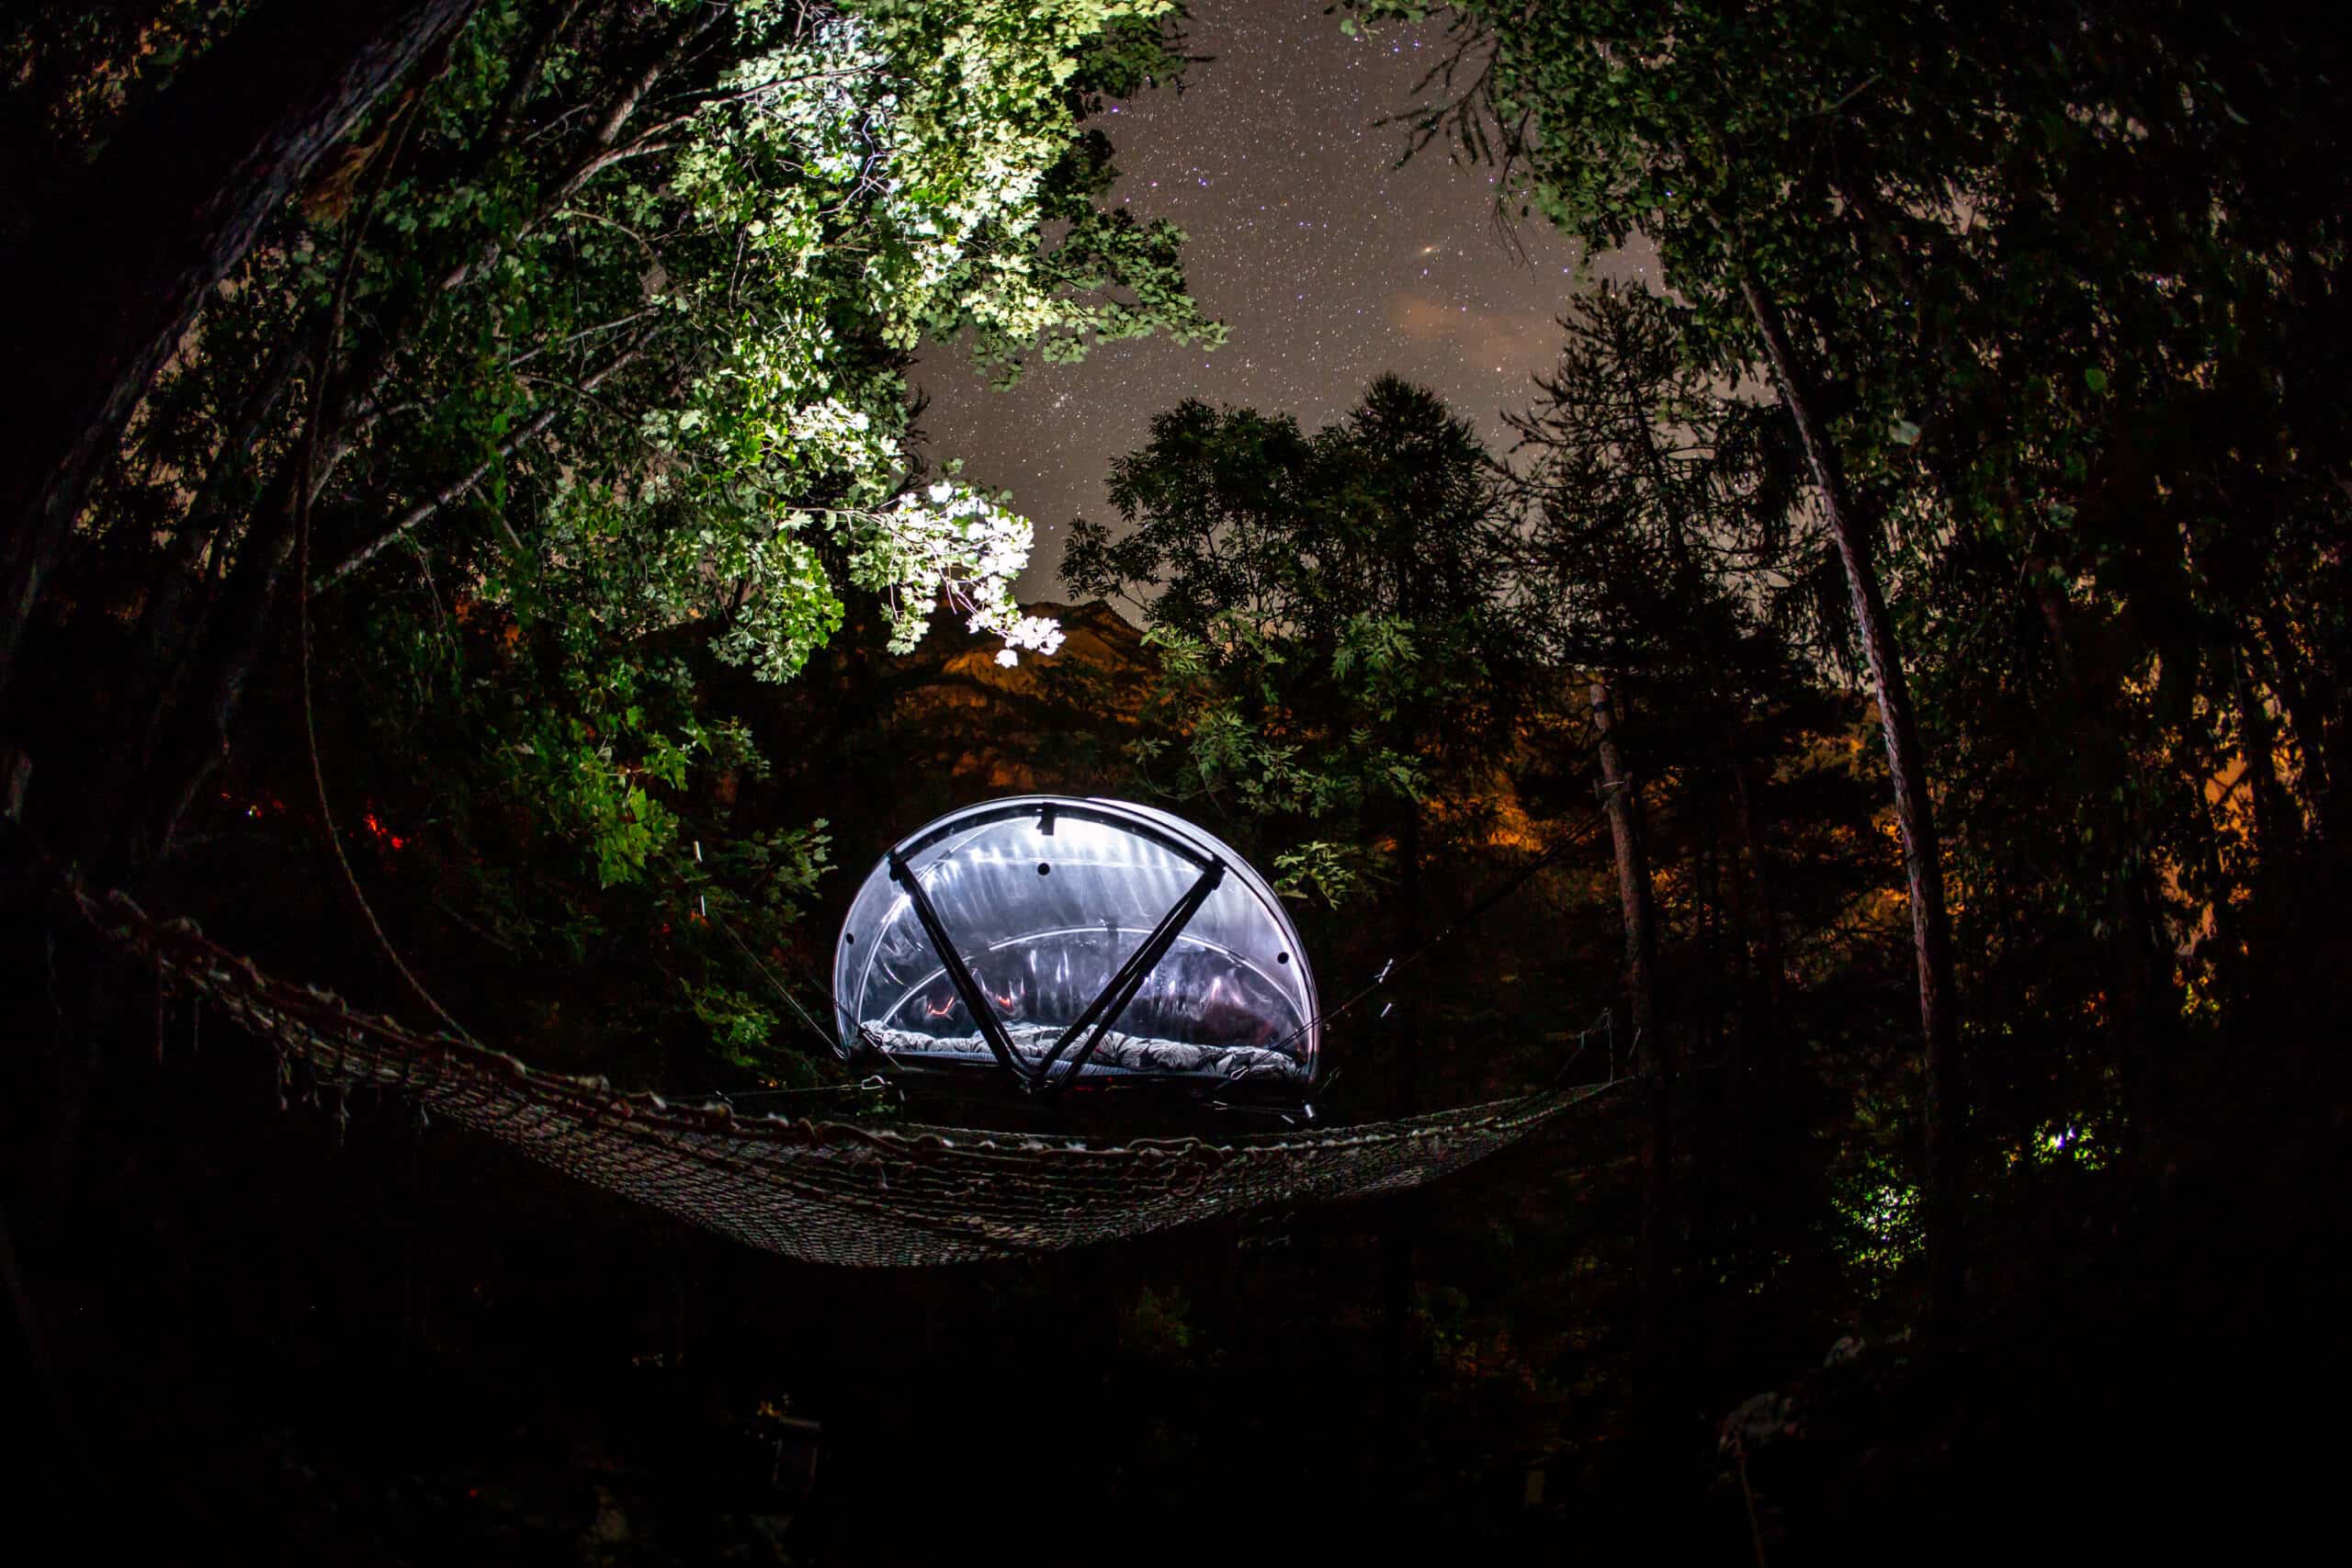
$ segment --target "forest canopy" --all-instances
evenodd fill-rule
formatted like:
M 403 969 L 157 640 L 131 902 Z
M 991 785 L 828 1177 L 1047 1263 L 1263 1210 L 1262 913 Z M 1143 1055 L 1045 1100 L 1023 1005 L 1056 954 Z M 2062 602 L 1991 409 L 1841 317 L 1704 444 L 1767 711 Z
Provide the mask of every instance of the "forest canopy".
M 583 902 L 684 852 L 675 803 L 693 775 L 758 766 L 739 717 L 706 710 L 665 633 L 696 629 L 719 660 L 788 681 L 862 604 L 903 652 L 943 610 L 1003 640 L 1002 660 L 1057 647 L 1060 633 L 1010 597 L 1034 534 L 1000 497 L 915 457 L 906 365 L 920 345 L 960 344 L 1001 378 L 1146 333 L 1214 345 L 1223 335 L 1184 293 L 1178 231 L 1099 201 L 1114 175 L 1109 142 L 1081 124 L 1107 93 L 1129 94 L 1180 67 L 1167 3 L 555 4 L 492 0 L 440 39 L 408 81 L 376 103 L 226 269 L 94 476 L 32 619 L 35 643 L 130 625 L 144 672 L 110 695 L 101 734 L 86 734 L 85 855 L 118 876 L 157 862 L 238 751 L 245 693 L 284 649 L 295 604 L 358 639 L 377 742 L 432 761 L 434 812 L 489 822 L 509 808 L 532 821 L 538 887 L 569 888 L 536 904 L 471 840 L 458 852 L 478 917 L 510 938 L 560 925 L 560 950 L 610 918 Z M 14 97 L 61 207 L 106 178 L 108 154 L 243 35 L 241 7 L 176 6 L 157 17 L 105 10 L 13 37 Z M 710 847 L 757 905 L 788 902 L 821 863 L 821 833 L 801 826 Z M 20 667 L 11 709 L 28 729 L 77 720 Z M 120 78 L 92 86 L 91 58 L 129 60 Z
M 1228 333 L 1187 281 L 1188 234 L 1125 204 L 1113 112 L 1210 71 L 1173 0 L 46 0 L 0 26 L 0 247 L 17 357 L 0 385 L 0 895 L 39 939 L 0 949 L 26 1019 L 1 1096 L 42 1215 L 124 1214 L 238 1156 L 168 1133 L 167 993 L 129 987 L 54 892 L 116 887 L 322 987 L 582 1078 L 876 1122 L 906 1111 L 902 1085 L 847 1070 L 822 971 L 855 860 L 954 807 L 1028 791 L 1134 797 L 1193 816 L 1270 874 L 1325 980 L 1331 1076 L 1283 1115 L 1393 1119 L 1605 1075 L 1587 1148 L 1540 1148 L 1472 1199 L 1202 1239 L 1179 1292 L 1132 1255 L 1056 1297 L 1028 1279 L 974 1289 L 1030 1333 L 1039 1301 L 1100 1337 L 1057 1387 L 1144 1366 L 1227 1416 L 1307 1362 L 1407 1470 L 1442 1448 L 1441 1405 L 1479 1432 L 1478 1485 L 1519 1495 L 1530 1461 L 1705 1482 L 1761 1559 L 1770 1521 L 1747 1464 L 1815 1430 L 1751 1386 L 1797 1366 L 1809 1398 L 1848 1373 L 1857 1325 L 2015 1379 L 1953 1377 L 1905 1413 L 1916 1453 L 1854 1422 L 1850 1472 L 1817 1506 L 1904 1513 L 1884 1471 L 2063 1449 L 2055 1366 L 2098 1363 L 2110 1411 L 2150 1412 L 2184 1345 L 2271 1335 L 2239 1280 L 2317 1313 L 2345 1232 L 2340 1026 L 2352 647 L 2352 119 L 2335 19 L 2320 6 L 1808 0 L 1345 0 L 1315 16 L 1332 36 L 1440 45 L 1411 102 L 1374 106 L 1391 153 L 1462 164 L 1500 236 L 1574 242 L 1532 380 L 1495 411 L 1388 373 L 1321 387 L 1320 412 L 1216 396 L 1194 367 Z M 1020 602 L 1038 533 L 1020 502 L 926 441 L 924 377 L 949 363 L 1004 389 L 1152 336 L 1188 351 L 1109 454 L 1102 511 L 1067 522 L 1066 605 Z M 1159 1103 L 1102 1114 L 1122 1137 L 1231 1127 Z M 1310 256 L 1238 213 L 1219 265 Z M 1321 145 L 1250 150 L 1296 180 L 1322 177 Z M 1425 355 L 1508 340 L 1485 321 L 1414 340 Z M 1908 1348 L 1866 1363 L 1871 1397 L 1920 1374 Z M 795 1347 L 841 1389 L 883 1363 Z M 109 1120 L 101 1086 L 135 1072 L 153 1101 Z M 1321 1318 L 1320 1362 L 1265 1325 Z M 351 1301 L 392 1299 L 361 1243 Z M 1155 1409 L 1131 1424 L 1186 1463 Z

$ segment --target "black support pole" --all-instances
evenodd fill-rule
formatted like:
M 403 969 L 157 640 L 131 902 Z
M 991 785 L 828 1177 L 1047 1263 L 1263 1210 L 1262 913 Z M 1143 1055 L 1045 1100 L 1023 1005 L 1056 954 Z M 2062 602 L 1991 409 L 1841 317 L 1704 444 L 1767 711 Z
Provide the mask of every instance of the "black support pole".
M 1067 1029 L 1036 1069 L 1035 1089 L 1061 1089 L 1073 1082 L 1108 1030 L 1115 1023 L 1140 987 L 1223 878 L 1225 867 L 1221 861 L 1212 861 L 1184 895 L 1099 993 L 1080 1019 Z M 1047 1078 L 1065 1048 L 1091 1023 L 1093 1032 L 1071 1059 L 1067 1071 L 1057 1082 Z
M 956 990 L 999 1064 L 1018 1081 L 1028 1082 L 1012 1051 L 1011 1042 L 943 924 L 918 878 L 895 849 L 888 853 L 891 878 L 906 889 L 918 918 Z

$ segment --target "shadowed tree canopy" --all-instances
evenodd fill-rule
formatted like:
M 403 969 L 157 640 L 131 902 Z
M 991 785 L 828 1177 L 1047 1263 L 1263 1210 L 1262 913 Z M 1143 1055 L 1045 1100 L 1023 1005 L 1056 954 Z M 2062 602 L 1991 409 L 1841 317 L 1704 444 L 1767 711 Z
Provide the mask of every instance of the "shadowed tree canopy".
M 19 321 L 13 373 L 0 397 L 0 419 L 12 432 L 0 479 L 0 701 L 35 604 L 94 478 L 167 358 L 178 351 L 207 295 L 241 264 L 271 217 L 305 181 L 315 163 L 466 19 L 478 0 L 358 0 L 326 6 L 283 0 L 261 6 L 107 130 L 96 156 L 78 168 L 61 157 L 46 166 L 34 146 L 11 148 L 7 162 L 23 203 L 0 238 L 0 275 L 11 298 L 42 304 Z
M 1487 762 L 1508 732 L 1517 650 L 1504 615 L 1510 527 L 1495 469 L 1469 424 L 1426 389 L 1384 376 L 1342 419 L 1309 437 L 1290 418 L 1187 401 L 1155 417 L 1149 444 L 1114 463 L 1110 493 L 1125 525 L 1117 532 L 1084 519 L 1073 525 L 1061 574 L 1076 592 L 1117 597 L 1136 606 L 1162 660 L 1161 716 L 1170 732 L 1146 743 L 1150 758 L 1171 749 L 1178 771 L 1167 785 L 1181 797 L 1202 794 L 1288 822 L 1307 840 L 1276 857 L 1283 886 L 1341 895 L 1381 861 L 1361 838 L 1430 788 L 1433 772 Z
M 2341 695 L 2323 713 L 2311 672 L 2343 670 L 2344 378 L 2310 365 L 2311 344 L 2341 340 L 2347 167 L 2341 44 L 2314 6 L 1758 5 L 1738 0 L 1664 9 L 1606 0 L 1487 5 L 1457 7 L 1460 51 L 1434 73 L 1417 133 L 1502 165 L 1513 203 L 1601 246 L 1648 236 L 1689 311 L 1681 352 L 1695 369 L 1772 386 L 1804 462 L 1809 503 L 1838 553 L 1884 729 L 1916 934 L 1925 1055 L 1924 1137 L 1941 1311 L 1957 1313 L 1962 1286 L 1963 1042 L 1944 886 L 1961 876 L 1979 918 L 1960 938 L 1979 980 L 2013 998 L 2036 952 L 2013 941 L 2051 888 L 2021 872 L 2004 818 L 2019 791 L 2049 799 L 2073 919 L 2121 978 L 2126 1042 L 2117 1062 L 2135 1144 L 2154 1149 L 2178 1004 L 2177 949 L 2202 947 L 2189 975 L 2233 970 L 2235 939 L 2199 944 L 2193 932 L 2249 884 L 2194 850 L 2216 757 L 2244 748 L 2258 834 L 2291 860 L 2299 816 L 2336 816 Z M 2285 808 L 2277 754 L 2291 728 L 2303 799 Z M 1410 0 L 1369 0 L 1361 15 L 1419 15 Z M 1921 706 L 1951 770 L 1930 772 Z M 1976 726 L 2002 711 L 2001 739 L 1980 749 Z
M 704 794 L 765 769 L 741 719 L 695 691 L 687 649 L 784 682 L 855 615 L 902 652 L 943 613 L 1020 652 L 1051 651 L 1061 634 L 1011 598 L 1033 536 L 1002 497 L 918 463 L 906 367 L 920 344 L 959 340 L 1000 376 L 1155 331 L 1211 346 L 1223 335 L 1184 292 L 1177 230 L 1107 204 L 1112 151 L 1089 117 L 1180 67 L 1171 8 L 1109 0 L 938 6 L 889 0 L 486 0 L 482 3 L 135 10 L 12 39 L 17 157 L 49 159 L 56 207 L 9 252 L 21 266 L 88 270 L 37 323 L 43 355 L 74 359 L 78 335 L 121 330 L 122 347 L 73 367 L 111 408 L 8 452 L 54 493 L 5 533 L 25 659 L 0 705 L 0 730 L 40 764 L 29 819 L 107 876 L 142 877 L 272 784 L 284 713 L 302 716 L 297 620 L 314 622 L 322 702 L 350 726 L 329 742 L 381 747 L 392 768 L 354 763 L 339 792 L 352 810 L 397 792 L 439 830 L 401 836 L 414 855 L 448 858 L 440 903 L 512 950 L 583 958 L 628 928 L 725 896 L 762 920 L 791 908 L 823 865 L 823 824 L 772 825 L 739 844 Z M 764 1038 L 769 1018 L 738 957 L 707 987 L 699 956 L 669 992 L 726 1040 Z M 10 384 L 47 429 L 72 411 L 41 361 Z M 110 48 L 133 63 L 108 93 L 86 88 Z M 91 670 L 108 671 L 97 704 L 71 695 Z
M 1449 39 L 1423 101 L 1279 148 L 1248 132 L 1276 117 L 1187 118 L 1181 68 L 1285 93 L 1282 67 L 1185 55 L 1180 11 L 1157 0 L 274 0 L 37 2 L 0 21 L 0 262 L 17 320 L 0 503 L 0 1404 L 54 1469 L 85 1472 L 50 1494 L 70 1528 L 136 1495 L 170 1539 L 279 1541 L 289 1558 L 769 1561 L 968 1552 L 969 1521 L 1001 1513 L 1002 1468 L 973 1453 L 1062 1454 L 1082 1431 L 1086 1482 L 1023 1526 L 1041 1556 L 1232 1554 L 1230 1509 L 1203 1506 L 1203 1473 L 1312 1497 L 1315 1544 L 1374 1559 L 1863 1561 L 1907 1540 L 2012 1553 L 2050 1516 L 2113 1556 L 2177 1554 L 2185 1514 L 2206 1500 L 2233 1540 L 2330 1493 L 2291 1415 L 2335 1372 L 2352 1239 L 2335 976 L 2347 966 L 2346 662 L 2352 662 L 2352 108 L 2331 11 L 2286 0 L 1355 0 L 1331 8 L 1333 79 Z M 1252 1136 L 1266 1108 L 949 1097 L 842 1066 L 822 959 L 871 937 L 831 860 L 860 863 L 919 821 L 1012 792 L 1153 798 L 1241 847 L 1294 914 L 1321 985 L 1321 1129 Z M 1505 221 L 1656 250 L 1629 289 L 1561 289 L 1508 453 L 1428 391 L 1392 376 L 1321 429 L 1273 407 L 1168 406 L 1115 466 L 1110 512 L 1079 524 L 1065 581 L 1117 603 L 1023 606 L 1031 530 L 1015 500 L 922 453 L 916 356 L 969 353 L 1002 382 L 1148 333 L 1171 376 L 1225 331 L 1189 296 L 1184 234 L 1142 211 L 1213 224 L 1261 280 L 1306 253 L 1267 212 L 1340 165 L 1330 146 L 1404 107 L 1408 142 L 1478 164 Z M 1337 195 L 1371 272 L 1457 250 L 1408 185 Z M 1496 1101 L 1607 1077 L 1581 1115 L 1436 1193 L 1387 1177 L 1432 1173 L 1530 1128 Z M 1365 312 L 1409 362 L 1487 358 L 1496 320 Z M 669 1229 L 658 1211 L 831 1264 L 966 1258 L 967 1269 L 780 1278 L 769 1258 Z M 989 886 L 1062 886 L 1078 841 L 996 859 Z M 1114 156 L 1179 151 L 1200 182 L 1146 197 Z M 1427 11 L 1424 31 L 1365 46 L 1341 27 Z M 1195 5 L 1205 46 L 1252 1 Z

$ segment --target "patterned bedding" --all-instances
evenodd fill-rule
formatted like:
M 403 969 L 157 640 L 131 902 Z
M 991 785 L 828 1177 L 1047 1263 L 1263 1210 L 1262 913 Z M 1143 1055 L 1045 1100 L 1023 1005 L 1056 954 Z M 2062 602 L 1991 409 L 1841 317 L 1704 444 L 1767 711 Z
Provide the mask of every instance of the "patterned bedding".
M 1087 1062 L 1086 1074 L 1178 1074 L 1230 1080 L 1272 1075 L 1291 1078 L 1301 1077 L 1300 1066 L 1287 1054 L 1263 1047 L 1204 1045 L 1114 1032 L 1107 1032 Z M 993 1059 L 982 1036 L 944 1037 L 868 1025 L 865 1032 L 873 1043 L 895 1059 L 984 1062 Z M 1005 1028 L 1016 1057 L 1029 1066 L 1042 1059 L 1060 1035 L 1059 1028 L 1032 1023 L 1010 1023 Z M 1082 1034 L 1060 1058 L 1065 1064 L 1085 1041 Z

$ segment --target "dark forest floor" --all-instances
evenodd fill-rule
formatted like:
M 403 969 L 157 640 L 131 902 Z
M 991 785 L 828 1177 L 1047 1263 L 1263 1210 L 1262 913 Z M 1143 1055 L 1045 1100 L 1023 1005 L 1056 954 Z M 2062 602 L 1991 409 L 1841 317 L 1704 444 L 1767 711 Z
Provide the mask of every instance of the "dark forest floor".
M 2310 1189 L 2309 1149 L 2231 1193 L 2176 1182 L 2161 1213 L 2116 1204 L 2106 1184 L 1984 1217 L 1976 1324 L 1951 1344 L 1909 1335 L 1894 1303 L 1862 1324 L 1691 1300 L 1674 1334 L 1673 1410 L 1628 1414 L 1622 1336 L 1600 1325 L 1578 1377 L 1501 1375 L 1427 1341 L 1402 1359 L 1379 1307 L 1382 1233 L 1409 1224 L 1432 1272 L 1453 1276 L 1449 1235 L 1513 1208 L 1593 1151 L 1555 1146 L 1516 1153 L 1410 1201 L 1334 1209 L 1248 1230 L 1218 1227 L 1018 1267 L 861 1275 L 790 1266 L 640 1214 L 382 1101 L 357 1106 L 347 1129 L 323 1111 L 277 1109 L 270 1059 L 222 1024 L 194 1056 L 119 1060 L 93 1111 L 71 1213 L 10 1214 L 64 1404 L 62 1422 L 11 1421 L 41 1446 L 47 1505 L 79 1495 L 82 1551 L 141 1562 L 932 1562 L 980 1551 L 1039 1562 L 1269 1558 L 1306 1551 L 1511 1562 L 1638 1553 L 1716 1562 L 1779 1562 L 1944 1561 L 2007 1549 L 2081 1561 L 2177 1561 L 2198 1538 L 2252 1551 L 2321 1516 L 2336 1475 L 2343 1191 Z M 1602 1231 L 1631 1213 L 1604 1182 L 1587 1221 Z M 1747 1486 L 1721 1436 L 1735 1409 L 1745 1441 Z
M 928 1562 L 988 1551 L 1040 1562 L 1260 1561 L 1307 1552 L 1495 1562 L 1618 1559 L 1766 1562 L 1949 1562 L 2018 1551 L 2093 1562 L 2267 1554 L 2324 1525 L 2341 1483 L 2351 1114 L 2328 993 L 2281 986 L 2258 1039 L 2179 1066 L 2171 1156 L 2154 1176 L 2071 1162 L 1988 1179 L 1972 1220 L 1972 1321 L 1954 1337 L 1921 1334 L 1906 1274 L 1869 1292 L 1803 1258 L 1758 1288 L 1713 1286 L 1694 1244 L 1666 1329 L 1664 1363 L 1632 1389 L 1636 1128 L 1623 1104 L 1410 1197 L 1182 1232 L 1017 1266 L 864 1273 L 800 1267 L 701 1235 L 557 1178 L 386 1097 L 280 1107 L 275 1058 L 216 1014 L 197 1022 L 138 972 L 24 943 L 4 1080 L 6 1213 L 51 1377 L 39 1378 L 20 1340 L 0 1368 L 24 1562 L 461 1563 Z M 1769 1199 L 1724 1169 L 1686 1182 L 1693 1216 L 1767 1213 Z M 1403 1333 L 1393 1312 L 1395 1237 L 1410 1237 L 1416 1287 Z M 2300 970 L 2325 972 L 2346 935 L 2311 920 Z

